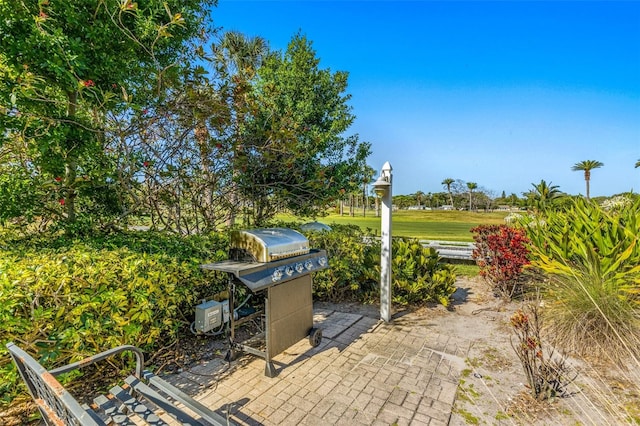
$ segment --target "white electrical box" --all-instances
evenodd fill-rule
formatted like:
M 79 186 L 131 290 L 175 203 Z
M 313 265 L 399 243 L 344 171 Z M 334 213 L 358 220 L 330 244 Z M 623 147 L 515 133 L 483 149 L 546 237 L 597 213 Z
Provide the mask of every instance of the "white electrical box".
M 199 332 L 205 333 L 218 328 L 222 325 L 223 317 L 223 303 L 215 301 L 208 301 L 200 304 L 195 307 L 195 329 Z M 226 311 L 225 313 L 228 321 L 228 302 L 226 301 Z

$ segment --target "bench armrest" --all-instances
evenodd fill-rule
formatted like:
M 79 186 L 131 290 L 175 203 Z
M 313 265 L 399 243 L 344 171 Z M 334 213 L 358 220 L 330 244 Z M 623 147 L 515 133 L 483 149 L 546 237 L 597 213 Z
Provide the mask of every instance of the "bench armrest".
M 136 375 L 138 378 L 142 378 L 144 367 L 144 356 L 142 351 L 137 347 L 130 345 L 123 345 L 91 356 L 77 362 L 53 369 L 48 372 L 54 376 L 54 377 L 74 370 L 82 368 L 120 353 L 128 351 L 133 352 L 136 357 Z

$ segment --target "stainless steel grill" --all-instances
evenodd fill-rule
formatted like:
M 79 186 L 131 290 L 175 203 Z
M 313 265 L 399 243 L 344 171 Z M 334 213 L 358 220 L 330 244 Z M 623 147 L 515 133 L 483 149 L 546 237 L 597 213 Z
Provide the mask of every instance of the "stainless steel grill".
M 293 344 L 308 336 L 312 345 L 317 346 L 321 340 L 321 330 L 313 328 L 312 284 L 311 273 L 329 267 L 325 250 L 310 249 L 308 240 L 299 232 L 284 228 L 267 228 L 263 229 L 236 231 L 232 234 L 230 242 L 230 260 L 202 265 L 203 269 L 228 273 L 230 313 L 234 311 L 233 302 L 237 284 L 242 284 L 255 294 L 263 298 L 264 308 L 251 316 L 237 320 L 230 314 L 230 335 L 228 359 L 233 360 L 238 350 L 265 358 L 266 362 L 265 374 L 273 378 L 277 373 L 271 361 L 272 357 L 280 353 Z M 258 315 L 264 316 L 264 332 L 249 342 L 236 342 L 234 329 L 244 322 Z M 258 349 L 253 343 L 261 338 L 265 350 Z

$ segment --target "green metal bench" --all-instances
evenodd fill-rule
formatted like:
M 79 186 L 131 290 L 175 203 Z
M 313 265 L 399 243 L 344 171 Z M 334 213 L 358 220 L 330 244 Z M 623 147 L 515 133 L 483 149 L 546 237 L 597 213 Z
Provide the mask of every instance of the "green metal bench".
M 140 424 L 161 425 L 173 424 L 190 425 L 229 425 L 233 423 L 203 405 L 167 382 L 144 369 L 144 356 L 140 349 L 130 345 L 121 346 L 95 355 L 78 362 L 48 371 L 26 352 L 12 343 L 8 343 L 7 348 L 41 413 L 43 418 L 48 425 L 65 426 L 78 425 L 87 426 L 115 424 L 120 425 L 136 425 Z M 81 404 L 56 380 L 56 376 L 84 367 L 126 351 L 131 352 L 136 356 L 136 373 L 126 378 L 120 386 L 114 386 L 107 395 L 101 395 L 95 398 L 91 404 Z

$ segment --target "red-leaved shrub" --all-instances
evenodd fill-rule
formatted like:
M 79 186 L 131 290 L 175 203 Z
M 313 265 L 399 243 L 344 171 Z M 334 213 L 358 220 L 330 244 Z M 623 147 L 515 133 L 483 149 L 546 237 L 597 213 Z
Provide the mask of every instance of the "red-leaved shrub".
M 519 283 L 524 266 L 529 264 L 527 245 L 529 241 L 525 234 L 524 230 L 504 225 L 482 225 L 471 229 L 476 246 L 473 252 L 473 257 L 480 269 L 480 275 L 492 282 L 496 289 L 504 295 L 511 296 Z

